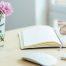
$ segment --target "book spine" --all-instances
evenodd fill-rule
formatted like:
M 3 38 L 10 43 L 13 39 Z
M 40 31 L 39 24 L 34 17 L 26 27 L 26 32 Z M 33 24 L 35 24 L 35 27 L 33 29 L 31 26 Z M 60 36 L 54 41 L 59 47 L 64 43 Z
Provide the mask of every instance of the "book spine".
M 19 41 L 20 47 L 20 49 L 24 49 L 24 42 L 21 35 L 21 32 L 18 32 Z

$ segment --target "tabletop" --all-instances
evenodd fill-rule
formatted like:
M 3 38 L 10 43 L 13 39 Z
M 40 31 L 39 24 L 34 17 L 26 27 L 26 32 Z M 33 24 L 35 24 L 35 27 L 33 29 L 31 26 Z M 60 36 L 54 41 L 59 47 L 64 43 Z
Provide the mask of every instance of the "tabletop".
M 25 52 L 35 52 L 46 53 L 52 55 L 58 59 L 58 61 L 56 65 L 53 66 L 66 66 L 66 60 L 62 60 L 60 59 L 60 55 L 64 53 L 66 52 L 66 51 L 65 47 L 63 50 L 65 51 L 62 53 L 59 51 L 59 48 L 49 48 L 35 49 L 21 50 L 20 47 L 19 43 L 18 32 L 21 31 L 21 27 L 20 29 L 10 30 L 11 31 L 6 31 L 5 39 L 5 43 L 3 47 L 0 47 L 0 66 L 41 66 L 33 63 L 27 62 L 29 61 L 23 61 L 22 58 L 22 53 Z

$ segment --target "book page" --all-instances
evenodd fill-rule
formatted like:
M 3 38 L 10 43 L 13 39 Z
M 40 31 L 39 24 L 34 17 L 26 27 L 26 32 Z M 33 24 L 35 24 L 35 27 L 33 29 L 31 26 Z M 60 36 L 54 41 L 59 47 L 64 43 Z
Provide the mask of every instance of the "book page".
M 60 44 L 59 40 L 54 31 L 50 26 L 32 26 L 30 27 L 25 28 L 22 30 L 22 34 L 24 46 L 28 46 L 33 45 L 44 42 L 56 42 Z

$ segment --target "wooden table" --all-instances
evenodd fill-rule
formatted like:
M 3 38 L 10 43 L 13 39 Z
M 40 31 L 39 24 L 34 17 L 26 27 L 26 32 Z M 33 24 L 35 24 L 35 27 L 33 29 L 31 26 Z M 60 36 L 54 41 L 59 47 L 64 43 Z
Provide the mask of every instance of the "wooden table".
M 20 50 L 19 45 L 19 43 L 18 32 L 22 30 L 21 29 L 17 29 L 15 30 L 7 31 L 6 34 L 5 39 L 5 43 L 4 47 L 0 47 L 0 66 L 40 66 L 26 61 L 22 61 L 22 53 L 27 51 L 28 52 L 38 52 L 43 53 L 41 52 L 45 53 L 55 56 L 57 59 L 58 57 L 58 61 L 56 65 L 54 66 L 66 66 L 66 61 L 62 60 L 59 59 L 60 54 L 59 48 L 50 48 L 38 49 L 24 50 Z M 66 49 L 64 49 L 64 52 L 66 52 Z

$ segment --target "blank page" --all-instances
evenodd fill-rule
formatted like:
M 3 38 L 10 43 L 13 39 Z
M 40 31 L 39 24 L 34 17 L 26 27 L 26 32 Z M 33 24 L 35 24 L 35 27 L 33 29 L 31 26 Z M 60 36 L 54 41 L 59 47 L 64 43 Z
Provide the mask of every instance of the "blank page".
M 24 46 L 34 45 L 35 44 L 45 42 L 58 42 L 60 44 L 59 40 L 54 31 L 53 28 L 52 28 L 49 26 L 45 26 L 47 25 L 43 26 L 33 26 L 25 28 L 22 30 L 22 34 Z

